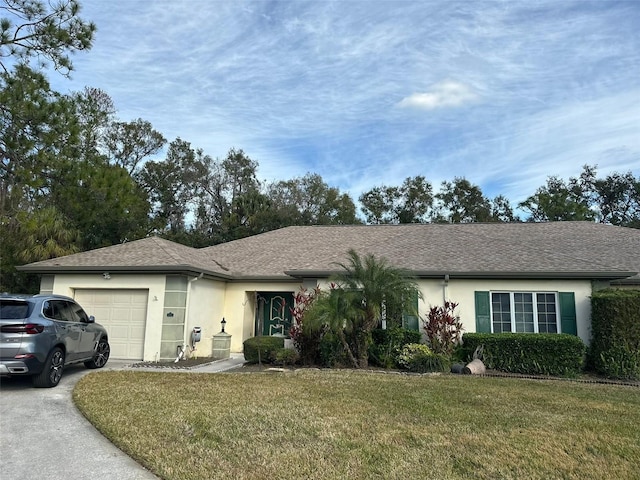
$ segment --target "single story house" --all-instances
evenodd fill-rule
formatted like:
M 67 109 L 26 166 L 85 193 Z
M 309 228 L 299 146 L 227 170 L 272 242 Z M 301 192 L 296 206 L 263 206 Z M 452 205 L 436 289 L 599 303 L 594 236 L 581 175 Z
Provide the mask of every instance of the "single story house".
M 640 230 L 587 222 L 552 222 L 548 223 L 476 224 L 419 224 L 359 226 L 293 226 L 210 247 L 197 249 L 153 237 L 26 265 L 19 270 L 41 274 L 41 291 L 72 296 L 109 331 L 113 358 L 149 361 L 176 358 L 178 346 L 189 345 L 193 329 L 200 328 L 201 339 L 192 355 L 211 356 L 212 336 L 220 332 L 223 318 L 231 338 L 231 352 L 242 352 L 243 341 L 254 335 L 287 334 L 293 295 L 302 288 L 328 287 L 330 276 L 338 270 L 337 262 L 345 262 L 348 249 L 385 258 L 392 264 L 413 273 L 425 298 L 417 305 L 423 318 L 430 306 L 442 305 L 445 300 L 456 301 L 465 332 L 525 331 L 530 332 L 567 332 L 590 341 L 590 296 L 594 290 L 614 284 L 621 288 L 640 288 Z M 407 317 L 407 328 L 419 328 L 417 320 Z

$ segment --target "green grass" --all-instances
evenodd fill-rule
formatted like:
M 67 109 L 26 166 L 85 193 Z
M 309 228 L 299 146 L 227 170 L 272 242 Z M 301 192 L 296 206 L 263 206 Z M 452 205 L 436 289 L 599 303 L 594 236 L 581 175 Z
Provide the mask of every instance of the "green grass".
M 640 479 L 640 388 L 568 382 L 458 376 L 414 376 L 337 371 L 300 370 L 282 373 L 170 374 L 142 372 L 98 372 L 85 376 L 74 389 L 74 401 L 89 420 L 117 446 L 163 479 L 199 480 L 209 478 L 268 479 L 468 479 Z

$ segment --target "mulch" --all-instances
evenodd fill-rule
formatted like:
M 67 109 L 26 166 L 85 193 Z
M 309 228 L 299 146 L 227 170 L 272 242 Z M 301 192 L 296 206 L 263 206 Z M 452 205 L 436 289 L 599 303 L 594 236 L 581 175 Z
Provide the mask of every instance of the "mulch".
M 132 368 L 156 368 L 163 369 L 161 368 L 178 369 L 187 369 L 211 363 L 215 360 L 211 357 L 194 357 L 176 362 L 172 360 L 170 361 L 148 362 L 138 362 L 131 365 Z

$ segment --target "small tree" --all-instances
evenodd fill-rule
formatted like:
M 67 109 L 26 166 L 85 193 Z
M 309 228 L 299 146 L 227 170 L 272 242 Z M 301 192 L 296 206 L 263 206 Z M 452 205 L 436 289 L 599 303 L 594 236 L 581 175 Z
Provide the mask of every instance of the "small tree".
M 449 355 L 453 353 L 454 348 L 460 343 L 462 334 L 463 327 L 459 315 L 455 314 L 458 303 L 446 301 L 444 306 L 435 306 L 430 308 L 427 319 L 423 321 L 423 330 L 425 331 L 429 345 L 434 353 Z
M 361 307 L 361 296 L 356 292 L 343 289 L 332 285 L 331 289 L 320 294 L 312 306 L 305 314 L 303 331 L 305 335 L 315 336 L 319 339 L 328 332 L 333 332 L 337 337 L 343 350 L 354 368 L 361 366 L 359 361 L 360 353 L 357 340 L 363 335 L 361 328 L 363 321 L 363 311 Z
M 404 271 L 394 267 L 384 258 L 379 259 L 370 254 L 362 257 L 353 250 L 348 250 L 348 264 L 336 264 L 344 270 L 333 277 L 337 284 L 326 294 L 321 295 L 305 317 L 305 323 L 309 322 L 315 330 L 323 327 L 332 330 L 339 338 L 350 360 L 356 368 L 366 368 L 368 364 L 369 347 L 372 341 L 371 332 L 380 322 L 383 310 L 390 306 L 399 307 L 406 311 L 411 311 L 412 299 L 421 298 L 421 293 L 415 281 Z

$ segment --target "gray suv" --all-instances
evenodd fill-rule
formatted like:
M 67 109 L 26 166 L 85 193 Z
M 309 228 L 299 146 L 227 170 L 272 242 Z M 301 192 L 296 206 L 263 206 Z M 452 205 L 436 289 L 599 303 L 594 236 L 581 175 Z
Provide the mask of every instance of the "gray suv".
M 93 316 L 88 316 L 80 306 L 71 298 L 59 295 L 19 295 L 1 294 L 0 299 L 0 376 L 31 375 L 35 387 L 54 387 L 59 383 L 64 367 L 69 364 L 83 362 L 87 368 L 101 368 L 107 363 L 110 352 L 107 332 L 104 327 L 96 323 Z

